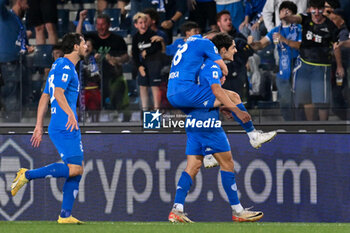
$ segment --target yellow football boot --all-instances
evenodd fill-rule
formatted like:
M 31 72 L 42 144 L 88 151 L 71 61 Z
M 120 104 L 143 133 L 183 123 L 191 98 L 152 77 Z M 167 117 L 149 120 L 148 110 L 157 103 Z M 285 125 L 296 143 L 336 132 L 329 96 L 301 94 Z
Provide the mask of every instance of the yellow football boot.
M 25 172 L 29 169 L 24 168 L 20 168 L 18 172 L 17 173 L 16 177 L 13 182 L 11 186 L 11 192 L 12 196 L 15 196 L 20 189 L 27 183 L 30 181 L 25 177 Z
M 68 218 L 63 218 L 59 216 L 58 220 L 56 221 L 60 224 L 82 224 L 85 223 L 71 216 L 67 217 Z

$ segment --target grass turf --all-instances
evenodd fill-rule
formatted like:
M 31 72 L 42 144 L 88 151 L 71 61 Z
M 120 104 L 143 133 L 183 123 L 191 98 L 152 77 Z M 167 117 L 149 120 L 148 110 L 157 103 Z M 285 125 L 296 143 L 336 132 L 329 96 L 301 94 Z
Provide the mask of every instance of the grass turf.
M 76 232 L 93 233 L 102 232 L 106 233 L 111 232 L 146 233 L 144 232 L 161 233 L 190 233 L 194 232 L 203 233 L 212 233 L 217 232 L 222 233 L 226 232 L 235 233 L 285 233 L 331 233 L 350 233 L 350 223 L 262 223 L 226 223 L 204 223 L 204 222 L 192 224 L 173 224 L 166 222 L 88 222 L 82 225 L 60 225 L 55 222 L 43 221 L 16 221 L 12 222 L 0 221 L 0 232 L 12 233 L 33 232 L 37 233 L 41 232 L 50 233 L 65 233 Z

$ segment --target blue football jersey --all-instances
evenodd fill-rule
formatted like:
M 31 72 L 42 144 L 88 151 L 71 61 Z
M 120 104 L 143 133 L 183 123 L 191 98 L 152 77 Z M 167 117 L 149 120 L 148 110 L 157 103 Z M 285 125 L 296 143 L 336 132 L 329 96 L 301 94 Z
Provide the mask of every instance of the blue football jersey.
M 208 58 L 214 61 L 222 59 L 217 49 L 213 43 L 210 40 L 202 38 L 200 35 L 195 35 L 188 38 L 186 42 L 178 49 L 172 61 L 172 64 L 169 76 L 168 89 L 167 95 L 171 96 L 184 91 L 192 87 L 192 85 L 198 83 L 197 77 L 201 66 L 204 62 Z
M 199 75 L 199 84 L 201 85 L 205 85 L 211 87 L 211 85 L 216 84 L 222 85 L 221 84 L 220 80 L 222 77 L 222 72 L 218 64 L 214 62 L 209 59 L 208 58 L 202 66 Z
M 69 59 L 65 58 L 58 58 L 52 66 L 47 79 L 45 88 L 43 92 L 50 95 L 51 111 L 51 119 L 49 127 L 49 130 L 62 130 L 66 129 L 66 124 L 68 120 L 68 115 L 62 110 L 54 96 L 55 87 L 59 87 L 65 90 L 64 94 L 68 103 L 70 107 L 74 113 L 77 120 L 76 106 L 77 108 L 77 99 L 79 94 L 79 90 L 80 86 L 78 76 L 73 63 Z
M 166 47 L 166 55 L 170 56 L 174 56 L 177 51 L 185 42 L 183 38 L 180 38 L 176 40 L 172 43 L 174 44 L 168 45 Z

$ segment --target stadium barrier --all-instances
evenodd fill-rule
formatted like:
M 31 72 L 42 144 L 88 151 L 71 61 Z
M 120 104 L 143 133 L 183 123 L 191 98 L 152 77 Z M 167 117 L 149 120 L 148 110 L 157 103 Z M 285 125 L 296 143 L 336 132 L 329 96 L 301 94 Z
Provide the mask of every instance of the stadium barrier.
M 235 162 L 236 177 L 240 198 L 243 206 L 261 210 L 265 213 L 263 221 L 276 222 L 349 222 L 350 208 L 350 155 L 350 134 L 280 134 L 271 142 L 256 150 L 250 147 L 246 134 L 228 134 Z M 174 199 L 177 181 L 186 164 L 185 150 L 186 136 L 182 134 L 84 134 L 83 139 L 85 162 L 85 171 L 80 184 L 80 188 L 74 208 L 73 215 L 84 221 L 166 221 Z M 59 213 L 62 196 L 63 179 L 48 179 L 36 180 L 26 185 L 13 199 L 10 195 L 10 186 L 18 167 L 36 168 L 58 161 L 59 156 L 46 134 L 39 149 L 32 148 L 29 142 L 31 135 L 0 135 L 0 220 L 56 220 Z M 188 196 L 185 210 L 194 221 L 231 221 L 231 210 L 221 183 L 218 168 L 205 169 L 202 167 Z

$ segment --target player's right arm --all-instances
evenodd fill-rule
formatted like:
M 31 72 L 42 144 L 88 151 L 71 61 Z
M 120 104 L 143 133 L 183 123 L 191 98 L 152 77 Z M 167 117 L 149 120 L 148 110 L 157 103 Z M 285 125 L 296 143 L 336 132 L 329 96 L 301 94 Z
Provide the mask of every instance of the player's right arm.
M 43 131 L 43 127 L 44 117 L 48 109 L 48 104 L 50 100 L 50 98 L 49 94 L 45 93 L 44 92 L 41 96 L 38 107 L 37 112 L 37 120 L 35 128 L 32 136 L 30 141 L 31 141 L 33 147 L 39 147 L 42 140 Z
M 217 63 L 219 65 L 224 76 L 228 75 L 228 70 L 227 66 L 224 62 L 223 59 L 219 59 L 221 60 L 216 60 L 215 63 Z
M 202 40 L 202 47 L 198 49 L 203 49 L 204 52 L 209 59 L 213 61 L 219 65 L 224 76 L 227 76 L 228 74 L 228 70 L 227 66 L 219 54 L 219 53 L 215 45 L 209 40 Z
M 75 115 L 73 111 L 70 107 L 64 94 L 64 89 L 60 87 L 55 87 L 55 89 L 54 96 L 57 102 L 60 107 L 68 116 L 68 120 L 66 124 L 66 129 L 71 131 L 69 132 L 71 132 L 75 129 L 76 130 L 78 130 L 78 123 L 75 117 Z

